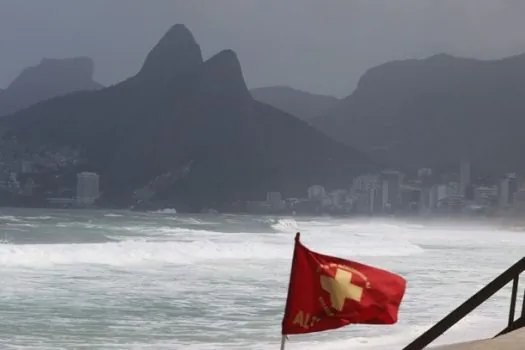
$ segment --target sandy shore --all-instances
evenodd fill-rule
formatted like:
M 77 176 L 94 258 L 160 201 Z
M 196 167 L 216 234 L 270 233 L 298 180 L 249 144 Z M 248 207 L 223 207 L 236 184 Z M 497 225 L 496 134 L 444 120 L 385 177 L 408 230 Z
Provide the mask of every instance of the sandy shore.
M 491 349 L 498 350 L 525 350 L 525 328 L 523 328 L 497 338 L 485 340 L 481 340 L 444 346 L 437 347 L 433 349 L 440 350 L 487 350 Z

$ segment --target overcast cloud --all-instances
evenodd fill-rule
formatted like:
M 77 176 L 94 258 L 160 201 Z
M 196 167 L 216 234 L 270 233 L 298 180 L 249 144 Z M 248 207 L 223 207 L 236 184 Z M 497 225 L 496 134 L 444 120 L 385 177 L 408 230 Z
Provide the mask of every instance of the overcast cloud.
M 105 85 L 115 83 L 137 72 L 149 50 L 172 24 L 183 23 L 193 32 L 206 58 L 225 48 L 235 49 L 241 61 L 248 86 L 287 85 L 312 92 L 343 96 L 351 93 L 360 76 L 369 68 L 393 59 L 419 58 L 438 53 L 447 53 L 459 56 L 483 58 L 498 58 L 525 52 L 525 1 L 521 0 L 254 0 L 0 0 L 0 87 L 6 87 L 24 67 L 37 64 L 43 57 L 58 58 L 84 55 L 94 58 L 96 68 L 95 79 Z

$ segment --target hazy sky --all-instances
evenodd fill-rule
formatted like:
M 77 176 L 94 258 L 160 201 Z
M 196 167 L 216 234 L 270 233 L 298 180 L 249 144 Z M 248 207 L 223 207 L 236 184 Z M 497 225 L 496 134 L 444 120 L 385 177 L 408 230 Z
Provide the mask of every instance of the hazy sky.
M 6 87 L 24 67 L 37 64 L 42 57 L 57 58 L 85 55 L 95 60 L 95 79 L 104 85 L 114 83 L 136 73 L 148 52 L 172 24 L 185 23 L 195 36 L 207 58 L 224 48 L 234 48 L 240 59 L 248 86 L 286 85 L 313 92 L 342 96 L 350 94 L 360 76 L 369 68 L 389 60 L 427 56 L 443 52 L 466 57 L 496 58 L 525 52 L 525 0 L 519 0 L 53 0 L 0 0 L 0 87 Z

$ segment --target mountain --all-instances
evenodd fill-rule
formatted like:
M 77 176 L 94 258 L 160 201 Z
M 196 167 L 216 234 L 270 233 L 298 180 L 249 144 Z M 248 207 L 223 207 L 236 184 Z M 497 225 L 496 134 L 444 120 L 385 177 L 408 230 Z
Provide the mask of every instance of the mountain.
M 355 174 L 377 168 L 375 164 L 361 153 L 332 140 L 304 122 L 282 111 L 254 100 L 247 89 L 237 55 L 231 50 L 222 51 L 204 62 L 200 48 L 187 28 L 180 24 L 172 27 L 148 55 L 138 74 L 118 84 L 96 91 L 85 91 L 55 98 L 1 119 L 0 127 L 6 129 L 5 139 L 16 139 L 29 149 L 58 150 L 67 146 L 81 153 L 87 164 L 82 170 L 97 171 L 101 176 L 101 185 L 106 200 L 129 205 L 132 194 L 150 184 L 161 182 L 169 178 L 171 182 L 156 194 L 156 198 L 175 199 L 185 210 L 199 210 L 205 206 L 241 200 L 263 198 L 267 190 L 280 191 L 285 195 L 304 195 L 307 187 L 313 184 L 323 184 L 328 187 L 347 186 Z
M 525 55 L 490 61 L 459 58 L 446 55 L 438 55 L 422 60 L 407 60 L 391 62 L 371 69 L 360 80 L 354 93 L 345 99 L 327 115 L 314 119 L 313 125 L 335 139 L 357 148 L 384 161 L 412 168 L 427 166 L 436 167 L 458 164 L 461 159 L 470 159 L 481 171 L 493 174 L 509 171 L 525 170 L 525 164 L 523 160 L 525 117 Z
M 39 102 L 58 96 L 78 91 L 87 90 L 95 90 L 103 87 L 93 80 L 94 65 L 92 59 L 85 57 L 76 57 L 78 58 L 54 59 L 43 59 L 38 65 L 24 69 L 16 79 L 4 90 L 0 90 L 0 116 L 9 114 Z
M 270 105 L 306 121 L 324 115 L 340 101 L 336 98 L 331 96 L 313 94 L 284 86 L 273 86 L 251 89 L 250 91 L 254 99 L 263 103 Z

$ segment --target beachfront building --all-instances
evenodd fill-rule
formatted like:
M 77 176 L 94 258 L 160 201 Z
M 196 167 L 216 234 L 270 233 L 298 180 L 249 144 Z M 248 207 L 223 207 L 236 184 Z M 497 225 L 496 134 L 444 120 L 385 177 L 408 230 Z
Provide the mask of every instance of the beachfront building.
M 89 172 L 83 172 L 78 174 L 77 175 L 77 186 L 76 201 L 77 205 L 82 206 L 86 206 L 93 205 L 96 199 L 98 199 L 100 193 L 99 190 L 99 175 L 95 173 Z
M 471 165 L 469 161 L 461 161 L 460 166 L 460 177 L 459 190 L 459 194 L 465 196 L 468 187 L 470 186 L 471 182 Z

